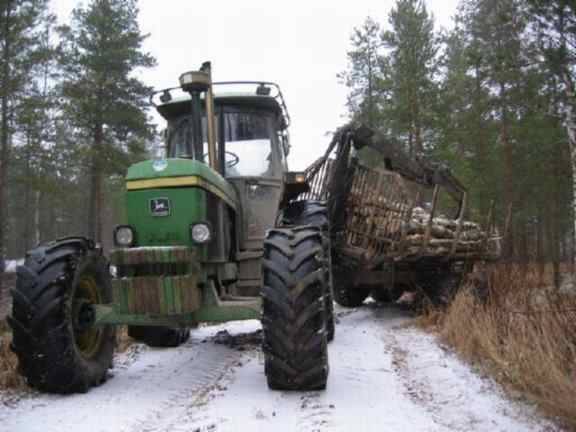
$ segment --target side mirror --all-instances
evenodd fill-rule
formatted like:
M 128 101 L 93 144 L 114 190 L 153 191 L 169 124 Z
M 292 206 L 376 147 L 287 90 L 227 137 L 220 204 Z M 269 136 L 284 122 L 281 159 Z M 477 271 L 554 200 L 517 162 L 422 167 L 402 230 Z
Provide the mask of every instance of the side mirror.
M 280 133 L 280 137 L 282 145 L 283 150 L 285 155 L 287 156 L 289 155 L 291 146 L 289 142 L 289 138 L 286 132 L 282 133 Z

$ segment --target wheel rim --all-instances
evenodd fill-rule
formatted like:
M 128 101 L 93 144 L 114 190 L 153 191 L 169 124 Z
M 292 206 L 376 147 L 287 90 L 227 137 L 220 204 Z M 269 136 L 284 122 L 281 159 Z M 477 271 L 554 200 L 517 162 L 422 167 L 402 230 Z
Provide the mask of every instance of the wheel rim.
M 102 332 L 101 328 L 93 326 L 94 312 L 91 305 L 102 303 L 97 283 L 92 275 L 82 275 L 75 291 L 73 306 L 72 310 L 73 314 L 73 328 L 76 347 L 83 357 L 88 359 L 93 357 L 99 349 L 102 338 Z

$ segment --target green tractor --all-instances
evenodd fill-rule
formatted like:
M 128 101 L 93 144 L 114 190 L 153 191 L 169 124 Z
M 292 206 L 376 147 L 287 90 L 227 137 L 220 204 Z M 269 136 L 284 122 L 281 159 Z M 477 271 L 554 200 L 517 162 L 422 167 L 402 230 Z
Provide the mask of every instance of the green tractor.
M 326 208 L 322 202 L 298 200 L 298 196 L 310 190 L 304 174 L 287 171 L 289 115 L 278 85 L 264 82 L 211 82 L 210 64 L 205 62 L 200 70 L 182 74 L 179 87 L 163 90 L 152 97 L 158 111 L 167 122 L 165 137 L 167 157 L 131 165 L 126 176 L 126 223 L 114 230 L 115 247 L 107 260 L 100 247 L 87 238 L 71 237 L 44 244 L 27 253 L 24 265 L 19 267 L 10 322 L 13 332 L 12 348 L 19 360 L 19 370 L 31 386 L 45 392 L 65 393 L 84 392 L 106 380 L 113 358 L 116 325 L 127 325 L 130 336 L 153 347 L 175 347 L 187 341 L 190 328 L 201 322 L 222 322 L 231 320 L 262 319 L 266 379 L 271 390 L 324 390 L 328 374 L 327 343 L 334 335 L 330 248 Z

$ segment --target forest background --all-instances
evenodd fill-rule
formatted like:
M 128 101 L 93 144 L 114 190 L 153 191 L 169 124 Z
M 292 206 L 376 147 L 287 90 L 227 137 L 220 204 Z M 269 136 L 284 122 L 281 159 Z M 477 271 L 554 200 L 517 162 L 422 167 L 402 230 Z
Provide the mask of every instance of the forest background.
M 573 262 L 575 249 L 576 157 L 576 129 L 574 84 L 576 77 L 576 3 L 568 0 L 461 0 L 452 30 L 438 30 L 426 4 L 419 0 L 398 0 L 384 23 L 369 17 L 351 34 L 347 69 L 337 75 L 349 91 L 347 107 L 352 118 L 399 142 L 414 157 L 431 158 L 448 166 L 470 190 L 469 218 L 481 220 L 494 202 L 501 233 L 507 225 L 503 259 L 512 261 Z M 58 24 L 47 0 L 0 0 L 0 258 L 19 259 L 37 243 L 68 235 L 87 235 L 110 246 L 112 227 L 122 219 L 123 174 L 131 163 L 148 158 L 158 142 L 159 129 L 152 122 L 147 100 L 151 90 L 134 71 L 155 66 L 155 59 L 142 48 L 146 36 L 139 29 L 137 0 L 93 0 L 75 9 L 68 25 Z

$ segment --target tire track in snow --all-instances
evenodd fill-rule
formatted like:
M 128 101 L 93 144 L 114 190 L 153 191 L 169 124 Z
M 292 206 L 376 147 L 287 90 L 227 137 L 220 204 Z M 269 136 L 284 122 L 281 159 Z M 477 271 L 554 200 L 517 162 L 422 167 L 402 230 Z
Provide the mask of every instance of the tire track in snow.
M 255 322 L 230 323 L 225 326 L 204 327 L 193 331 L 189 342 L 176 349 L 137 348 L 127 356 L 120 355 L 112 372 L 114 378 L 85 394 L 63 396 L 57 395 L 35 394 L 28 399 L 19 401 L 13 409 L 0 407 L 0 430 L 14 432 L 58 432 L 70 430 L 93 432 L 127 432 L 157 429 L 156 424 L 160 427 L 189 404 L 192 397 L 198 398 L 211 390 L 218 381 L 235 367 L 235 363 L 243 356 L 241 352 L 208 342 L 202 343 L 207 338 L 213 338 L 222 327 L 232 331 L 250 332 L 259 326 Z
M 85 395 L 61 396 L 38 395 L 18 403 L 15 409 L 0 407 L 0 430 L 14 432 L 58 432 L 68 430 L 83 432 L 219 432 L 260 431 L 291 432 L 384 431 L 438 432 L 459 431 L 482 432 L 513 431 L 534 432 L 559 430 L 546 421 L 531 418 L 530 410 L 505 399 L 491 382 L 476 375 L 453 355 L 440 347 L 434 337 L 406 326 L 410 321 L 410 314 L 391 308 L 368 304 L 361 308 L 338 313 L 339 319 L 335 341 L 329 345 L 330 375 L 327 391 L 300 393 L 267 390 L 262 354 L 258 347 L 241 352 L 211 343 L 200 343 L 207 338 L 214 340 L 218 330 L 225 329 L 232 333 L 250 333 L 259 328 L 258 322 L 232 323 L 215 327 L 193 330 L 191 341 L 178 349 L 160 350 L 144 348 L 117 362 L 114 379 Z
M 474 372 L 454 355 L 440 346 L 435 337 L 412 328 L 406 328 L 385 334 L 384 338 L 392 353 L 394 369 L 404 386 L 404 393 L 431 416 L 435 423 L 443 426 L 452 431 L 467 432 L 471 431 L 494 432 L 525 431 L 560 431 L 558 427 L 549 422 L 538 417 L 534 409 L 527 405 L 510 401 L 504 394 L 500 387 L 487 377 L 482 377 Z
M 189 366 L 194 370 L 193 378 L 187 381 L 186 389 L 173 394 L 158 407 L 144 418 L 133 425 L 130 432 L 176 432 L 182 430 L 183 425 L 188 430 L 216 430 L 217 422 L 213 422 L 204 412 L 206 406 L 215 395 L 210 395 L 218 388 L 218 384 L 235 366 L 239 366 L 238 358 L 243 355 L 221 347 L 214 347 L 217 352 Z M 183 422 L 184 417 L 187 421 Z
M 214 362 L 208 361 L 203 364 L 195 364 L 195 375 L 198 375 L 191 387 L 174 396 L 164 406 L 134 427 L 132 432 L 211 432 L 221 430 L 221 425 L 229 421 L 224 417 L 218 417 L 211 409 L 211 402 L 224 395 L 236 369 L 243 367 L 252 350 L 241 353 L 220 348 L 227 351 L 216 366 Z
M 320 392 L 312 392 L 301 396 L 301 402 L 299 414 L 299 419 L 297 423 L 297 431 L 304 431 L 315 432 L 325 430 L 330 430 L 333 428 L 334 424 L 332 417 L 332 409 L 329 404 L 324 402 Z

